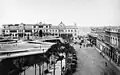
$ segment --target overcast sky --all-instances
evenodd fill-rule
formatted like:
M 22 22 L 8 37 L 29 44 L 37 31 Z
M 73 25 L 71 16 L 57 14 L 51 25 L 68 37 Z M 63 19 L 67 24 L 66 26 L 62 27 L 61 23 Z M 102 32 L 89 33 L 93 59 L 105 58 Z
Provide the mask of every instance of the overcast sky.
M 75 23 L 80 26 L 89 26 L 102 25 L 100 26 L 109 25 L 120 25 L 120 0 L 0 0 L 0 25 L 5 24 L 14 23 L 12 24 L 19 23 L 30 23 L 34 24 L 39 22 L 41 21 L 46 23 L 50 23 L 56 25 L 57 25 L 62 21 L 67 25 L 71 25 Z

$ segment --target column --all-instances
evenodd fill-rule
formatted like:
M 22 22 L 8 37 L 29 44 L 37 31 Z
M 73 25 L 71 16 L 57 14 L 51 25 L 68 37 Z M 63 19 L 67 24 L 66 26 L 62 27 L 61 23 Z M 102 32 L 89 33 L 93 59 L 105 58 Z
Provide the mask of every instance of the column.
M 61 75 L 62 75 L 62 70 L 63 72 L 62 67 L 62 59 L 61 62 Z
M 41 69 L 42 67 L 42 73 L 41 71 L 42 75 L 44 75 L 44 64 L 43 62 Z
M 39 64 L 39 75 L 41 75 L 41 64 Z
M 24 70 L 24 75 L 26 75 L 25 71 Z
M 35 75 L 36 75 L 36 63 L 35 65 Z
M 24 35 L 25 31 L 24 29 L 22 33 L 23 35 L 23 40 L 25 38 Z

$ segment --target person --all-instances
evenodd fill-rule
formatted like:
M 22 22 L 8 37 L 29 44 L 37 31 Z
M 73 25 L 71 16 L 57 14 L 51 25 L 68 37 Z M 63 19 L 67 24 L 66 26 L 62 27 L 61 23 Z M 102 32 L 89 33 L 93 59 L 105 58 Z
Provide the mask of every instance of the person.
M 81 46 L 80 47 L 81 49 Z
M 105 66 L 107 67 L 107 62 L 105 62 Z
M 85 43 L 83 46 L 85 47 Z

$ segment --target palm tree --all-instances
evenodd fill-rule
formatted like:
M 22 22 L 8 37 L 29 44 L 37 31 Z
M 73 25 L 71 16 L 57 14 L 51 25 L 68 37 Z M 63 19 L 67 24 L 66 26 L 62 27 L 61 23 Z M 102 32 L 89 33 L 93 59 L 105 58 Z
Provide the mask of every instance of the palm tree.
M 67 70 L 68 66 L 67 61 L 69 56 L 67 55 L 70 54 L 75 54 L 76 52 L 74 48 L 75 47 L 73 47 L 68 43 L 63 43 L 65 44 L 61 44 L 66 48 L 63 49 L 63 53 L 64 52 L 66 57 L 65 60 L 65 65 L 66 63 L 65 68 L 65 72 Z
M 52 45 L 48 50 L 46 53 L 46 55 L 48 58 L 52 55 L 60 57 L 59 58 L 63 57 L 58 54 L 63 53 L 65 53 L 65 58 L 66 56 L 65 61 L 65 65 L 66 63 L 65 67 L 65 71 L 67 66 L 68 66 L 66 61 L 68 58 L 68 54 L 75 54 L 75 49 L 68 43 L 59 43 Z M 61 72 L 62 70 L 62 58 L 61 60 Z M 62 72 L 61 73 L 62 75 Z
M 48 49 L 48 52 L 47 50 L 46 55 L 48 58 L 52 55 L 54 55 L 54 60 L 55 58 L 55 56 L 59 56 L 60 43 L 58 43 L 53 45 Z M 54 62 L 54 75 L 55 75 L 55 60 Z

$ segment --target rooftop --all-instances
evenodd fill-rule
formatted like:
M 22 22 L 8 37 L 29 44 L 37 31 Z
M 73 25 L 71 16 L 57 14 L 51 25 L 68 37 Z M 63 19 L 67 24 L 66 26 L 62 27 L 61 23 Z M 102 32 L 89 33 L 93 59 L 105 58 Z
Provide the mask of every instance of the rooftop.
M 17 43 L 7 44 L 0 44 L 1 45 L 0 52 L 3 51 L 14 51 L 15 50 L 16 51 L 22 49 L 35 48 L 48 48 L 53 44 L 55 43 L 43 43 L 43 42 L 35 44 L 31 43 L 23 42 L 19 42 L 21 43 Z M 37 40 L 36 42 L 38 42 Z

